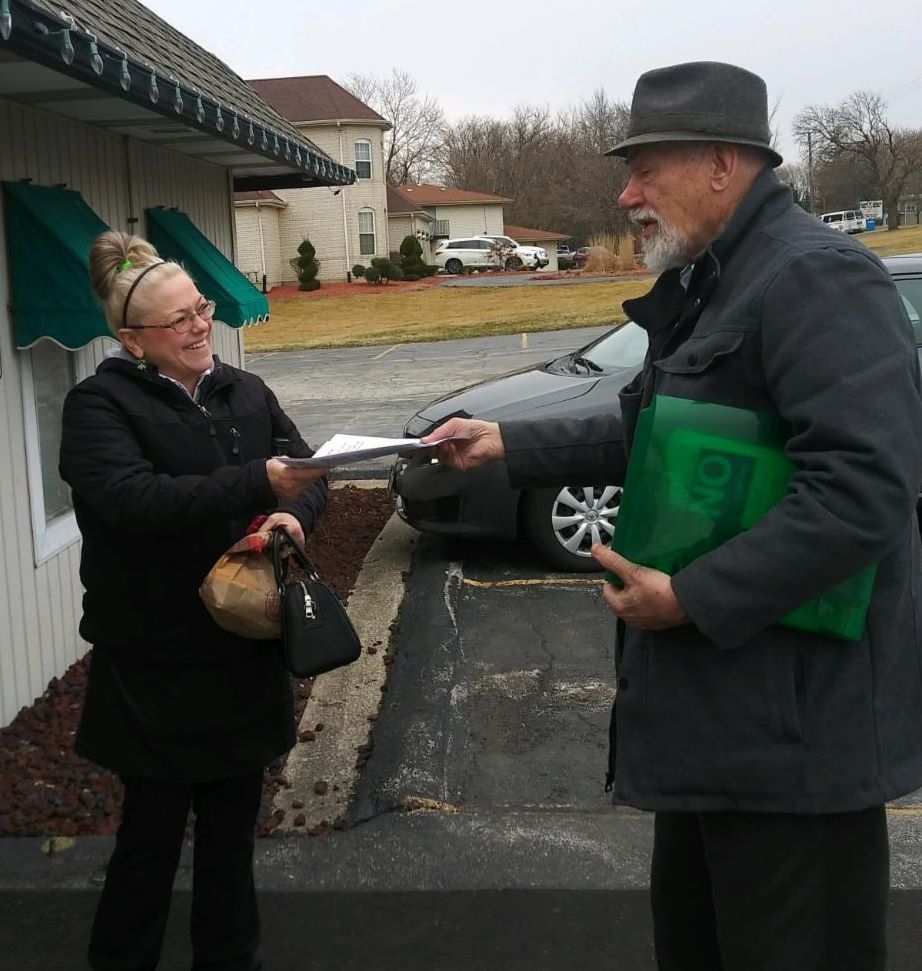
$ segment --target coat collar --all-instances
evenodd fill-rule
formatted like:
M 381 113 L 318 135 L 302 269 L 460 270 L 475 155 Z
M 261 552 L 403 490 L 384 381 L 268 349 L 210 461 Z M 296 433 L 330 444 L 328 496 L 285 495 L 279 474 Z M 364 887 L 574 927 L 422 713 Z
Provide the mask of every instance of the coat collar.
M 137 381 L 158 392 L 172 395 L 179 394 L 192 401 L 187 392 L 176 386 L 175 382 L 169 380 L 160 375 L 156 368 L 127 354 L 122 354 L 117 351 L 104 359 L 97 369 L 97 373 L 117 373 L 133 380 Z M 213 355 L 213 371 L 201 382 L 198 399 L 201 400 L 207 395 L 238 380 L 239 375 L 236 369 L 222 363 L 217 355 Z

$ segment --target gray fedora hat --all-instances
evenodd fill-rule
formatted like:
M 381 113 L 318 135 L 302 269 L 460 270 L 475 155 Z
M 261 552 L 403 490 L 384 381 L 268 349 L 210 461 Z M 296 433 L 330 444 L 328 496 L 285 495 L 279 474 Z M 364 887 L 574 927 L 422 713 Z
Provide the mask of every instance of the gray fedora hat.
M 663 142 L 696 141 L 714 141 L 752 146 L 762 150 L 772 166 L 781 165 L 782 157 L 770 146 L 771 134 L 769 127 L 766 84 L 758 75 L 731 64 L 702 61 L 670 66 L 649 71 L 639 77 L 634 91 L 627 137 L 604 154 L 625 157 L 630 147 Z

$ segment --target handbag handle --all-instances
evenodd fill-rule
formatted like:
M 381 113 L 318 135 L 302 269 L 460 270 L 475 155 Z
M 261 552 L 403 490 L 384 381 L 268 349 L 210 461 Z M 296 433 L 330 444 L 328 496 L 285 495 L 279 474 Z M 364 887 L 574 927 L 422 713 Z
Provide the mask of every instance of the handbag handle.
M 309 579 L 313 581 L 319 580 L 319 576 L 313 564 L 302 545 L 295 540 L 285 526 L 280 525 L 273 530 L 272 545 L 272 558 L 276 582 L 279 588 L 283 588 L 287 573 L 287 562 L 281 557 L 282 546 L 287 542 L 292 554 Z

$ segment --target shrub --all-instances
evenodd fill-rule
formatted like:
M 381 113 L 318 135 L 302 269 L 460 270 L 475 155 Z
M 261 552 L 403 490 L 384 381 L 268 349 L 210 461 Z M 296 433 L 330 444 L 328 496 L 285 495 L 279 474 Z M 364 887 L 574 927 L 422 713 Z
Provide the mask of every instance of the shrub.
M 319 263 L 315 258 L 316 250 L 306 237 L 298 247 L 297 273 L 299 282 L 299 291 L 312 291 L 320 288 L 321 284 L 316 278 L 319 268 Z
M 427 268 L 422 259 L 422 247 L 418 239 L 412 235 L 406 235 L 400 245 L 400 267 L 403 271 L 404 279 L 415 280 L 427 274 Z
M 372 267 L 378 270 L 381 280 L 385 282 L 398 281 L 403 278 L 403 274 L 399 266 L 395 265 L 391 260 L 383 257 L 377 257 L 371 261 Z
M 425 276 L 435 276 L 438 272 L 440 268 L 437 264 L 425 264 L 426 271 Z
M 354 277 L 359 278 L 364 277 L 366 270 L 365 266 L 361 264 L 355 264 L 352 268 L 352 273 Z
M 367 283 L 376 284 L 380 282 L 381 274 L 378 268 L 373 266 L 368 268 L 364 271 L 364 278 Z
M 558 268 L 563 271 L 575 269 L 576 265 L 575 260 L 569 257 L 563 256 L 558 256 Z
M 619 270 L 633 269 L 635 264 L 633 238 L 630 234 L 620 237 L 610 233 L 596 235 L 588 240 L 589 256 L 584 268 L 591 272 L 611 272 Z

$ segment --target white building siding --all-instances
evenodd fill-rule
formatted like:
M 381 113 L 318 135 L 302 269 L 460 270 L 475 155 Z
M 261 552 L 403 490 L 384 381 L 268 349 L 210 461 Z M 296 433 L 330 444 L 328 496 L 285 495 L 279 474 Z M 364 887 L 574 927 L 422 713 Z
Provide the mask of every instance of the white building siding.
M 21 708 L 43 692 L 47 684 L 87 649 L 77 634 L 82 594 L 78 576 L 79 543 L 75 541 L 37 565 L 31 521 L 22 376 L 25 353 L 16 350 L 8 311 L 9 291 L 4 233 L 0 231 L 0 497 L 0 670 L 0 725 L 6 725 Z M 121 136 L 52 116 L 0 99 L 0 180 L 32 179 L 37 185 L 64 183 L 82 193 L 88 204 L 113 228 L 143 232 L 141 224 L 128 222 L 129 216 L 142 216 L 144 207 L 158 204 L 181 207 L 228 257 L 234 252 L 230 194 L 226 172 L 216 167 L 128 141 Z M 241 332 L 222 327 L 215 329 L 216 352 L 231 363 L 242 362 Z M 100 340 L 74 355 L 77 380 L 91 373 L 102 356 L 105 343 Z M 48 267 L 49 285 L 53 285 L 55 268 Z
M 414 234 L 418 231 L 430 232 L 430 222 L 424 217 L 416 216 L 409 214 L 389 215 L 388 224 L 389 245 L 391 251 L 398 252 L 403 239 L 408 235 Z M 433 261 L 430 241 L 421 238 L 420 243 L 422 250 L 422 260 L 430 265 Z
M 493 204 L 475 205 L 468 204 L 464 205 L 426 207 L 427 211 L 431 212 L 435 220 L 448 220 L 450 237 L 455 238 L 488 234 L 493 235 L 503 234 L 504 230 L 503 208 L 502 204 Z
M 247 203 L 237 206 L 235 212 L 237 235 L 237 267 L 253 282 L 261 288 L 263 273 L 267 278 L 267 285 L 269 289 L 281 284 L 283 279 L 280 244 L 279 215 L 282 210 L 276 205 Z

